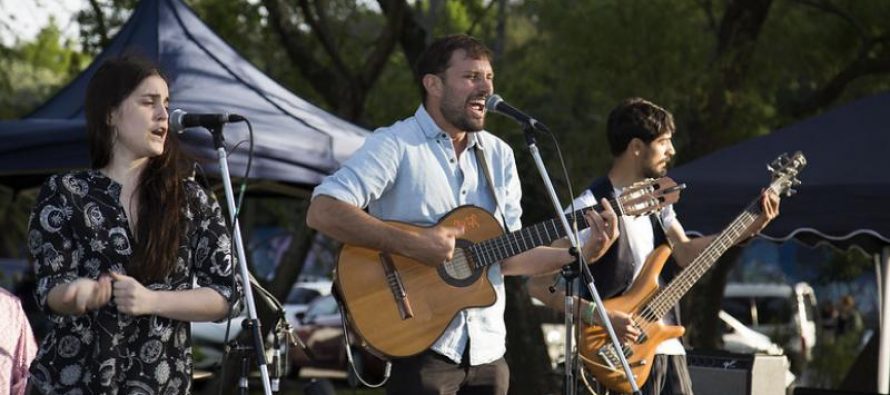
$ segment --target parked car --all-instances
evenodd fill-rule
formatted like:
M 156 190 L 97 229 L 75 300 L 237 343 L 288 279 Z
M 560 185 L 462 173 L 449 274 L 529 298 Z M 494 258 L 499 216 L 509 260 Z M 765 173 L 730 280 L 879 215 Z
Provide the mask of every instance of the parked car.
M 348 365 L 344 335 L 342 325 L 342 319 L 338 305 L 333 295 L 328 294 L 317 298 L 310 303 L 305 313 L 300 316 L 300 324 L 294 331 L 311 352 L 307 353 L 299 347 L 292 346 L 290 350 L 291 364 L 291 374 L 296 377 L 304 368 L 310 368 L 336 371 L 345 375 L 341 376 L 354 379 L 352 371 Z M 374 382 L 379 381 L 383 374 L 385 362 L 366 348 L 360 345 L 362 340 L 350 329 L 349 336 L 353 351 L 353 356 L 356 367 L 364 379 Z
M 291 326 L 295 328 L 301 325 L 299 317 L 303 316 L 307 310 L 310 303 L 318 297 L 329 295 L 331 293 L 332 283 L 330 280 L 319 280 L 308 282 L 299 282 L 295 284 L 287 296 L 283 303 L 286 319 Z
M 722 303 L 722 309 L 755 331 L 768 335 L 775 342 L 781 344 L 792 358 L 807 361 L 812 358 L 812 350 L 816 341 L 817 316 L 816 311 L 817 302 L 812 288 L 807 283 L 801 282 L 793 286 L 786 284 L 769 284 L 761 283 L 753 284 L 731 283 L 726 286 Z
M 212 368 L 222 362 L 223 348 L 227 342 L 235 339 L 242 330 L 242 322 L 247 316 L 246 307 L 242 314 L 232 319 L 228 337 L 226 337 L 227 322 L 193 322 L 191 326 L 193 347 L 195 356 L 194 361 L 195 366 L 202 369 Z M 331 286 L 331 280 L 319 280 L 308 282 L 297 282 L 292 288 L 283 304 L 286 319 L 294 328 L 300 324 L 297 317 L 305 312 L 310 302 L 317 297 L 330 294 Z M 255 300 L 260 303 L 259 298 Z

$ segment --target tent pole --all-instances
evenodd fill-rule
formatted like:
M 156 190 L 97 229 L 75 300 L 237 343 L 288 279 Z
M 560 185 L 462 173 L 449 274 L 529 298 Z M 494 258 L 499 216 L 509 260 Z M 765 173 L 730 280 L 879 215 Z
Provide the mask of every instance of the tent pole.
M 881 259 L 881 282 L 880 325 L 881 329 L 880 346 L 878 350 L 878 393 L 883 394 L 890 393 L 890 325 L 888 325 L 888 314 L 890 314 L 890 286 L 890 262 L 890 246 L 883 248 Z

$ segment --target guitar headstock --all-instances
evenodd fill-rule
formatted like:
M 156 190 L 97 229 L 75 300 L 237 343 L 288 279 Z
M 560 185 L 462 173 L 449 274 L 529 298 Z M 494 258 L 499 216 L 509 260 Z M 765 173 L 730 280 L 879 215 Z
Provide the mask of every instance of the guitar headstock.
M 807 162 L 805 157 L 799 150 L 789 157 L 787 154 L 782 154 L 767 166 L 768 169 L 772 174 L 773 179 L 769 188 L 779 195 L 783 194 L 790 196 L 798 192 L 792 188 L 802 183 L 797 177 L 800 171 L 806 166 Z
M 668 177 L 664 177 L 656 179 L 647 179 L 636 183 L 624 189 L 616 201 L 621 206 L 615 208 L 619 214 L 630 216 L 635 216 L 650 215 L 679 200 L 680 191 L 685 188 L 685 184 L 678 184 L 672 179 Z

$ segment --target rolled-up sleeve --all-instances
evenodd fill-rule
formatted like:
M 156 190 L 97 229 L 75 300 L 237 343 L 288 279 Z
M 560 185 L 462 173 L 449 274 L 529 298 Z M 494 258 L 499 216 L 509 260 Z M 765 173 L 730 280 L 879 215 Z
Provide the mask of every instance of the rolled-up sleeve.
M 196 186 L 199 207 L 197 211 L 202 214 L 198 217 L 202 226 L 198 226 L 194 243 L 195 274 L 197 285 L 213 289 L 225 298 L 230 307 L 230 315 L 222 318 L 218 322 L 226 320 L 229 316 L 234 317 L 240 314 L 242 307 L 240 296 L 243 282 L 240 273 L 236 270 L 234 274 L 235 282 L 232 276 L 236 259 L 232 254 L 232 243 L 218 201 Z
M 367 207 L 370 202 L 379 198 L 394 184 L 399 168 L 399 164 L 402 154 L 397 140 L 387 131 L 377 131 L 368 137 L 362 147 L 352 156 L 333 174 L 325 178 L 321 184 L 314 189 L 312 197 L 323 195 L 329 196 L 343 202 L 362 208 Z
M 37 280 L 36 295 L 39 306 L 52 322 L 59 324 L 69 321 L 73 316 L 58 314 L 48 306 L 48 293 L 56 286 L 74 281 L 78 278 L 78 267 L 82 253 L 74 240 L 72 225 L 73 208 L 71 204 L 71 197 L 66 194 L 60 183 L 60 177 L 54 175 L 44 183 L 29 221 L 28 239 L 29 251 L 31 255 Z

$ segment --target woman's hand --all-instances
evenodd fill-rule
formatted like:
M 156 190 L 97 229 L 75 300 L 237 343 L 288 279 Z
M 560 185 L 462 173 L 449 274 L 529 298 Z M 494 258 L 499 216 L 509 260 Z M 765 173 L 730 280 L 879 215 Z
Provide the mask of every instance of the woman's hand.
M 113 292 L 114 300 L 118 310 L 124 313 L 136 316 L 150 314 L 157 314 L 156 292 L 146 288 L 138 281 L 135 278 L 113 272 L 109 272 L 114 281 L 113 284 Z
M 103 275 L 97 280 L 86 278 L 80 278 L 62 286 L 59 291 L 61 295 L 60 300 L 62 306 L 50 306 L 55 310 L 61 313 L 80 315 L 98 309 L 108 303 L 112 295 L 111 281 L 110 277 Z

